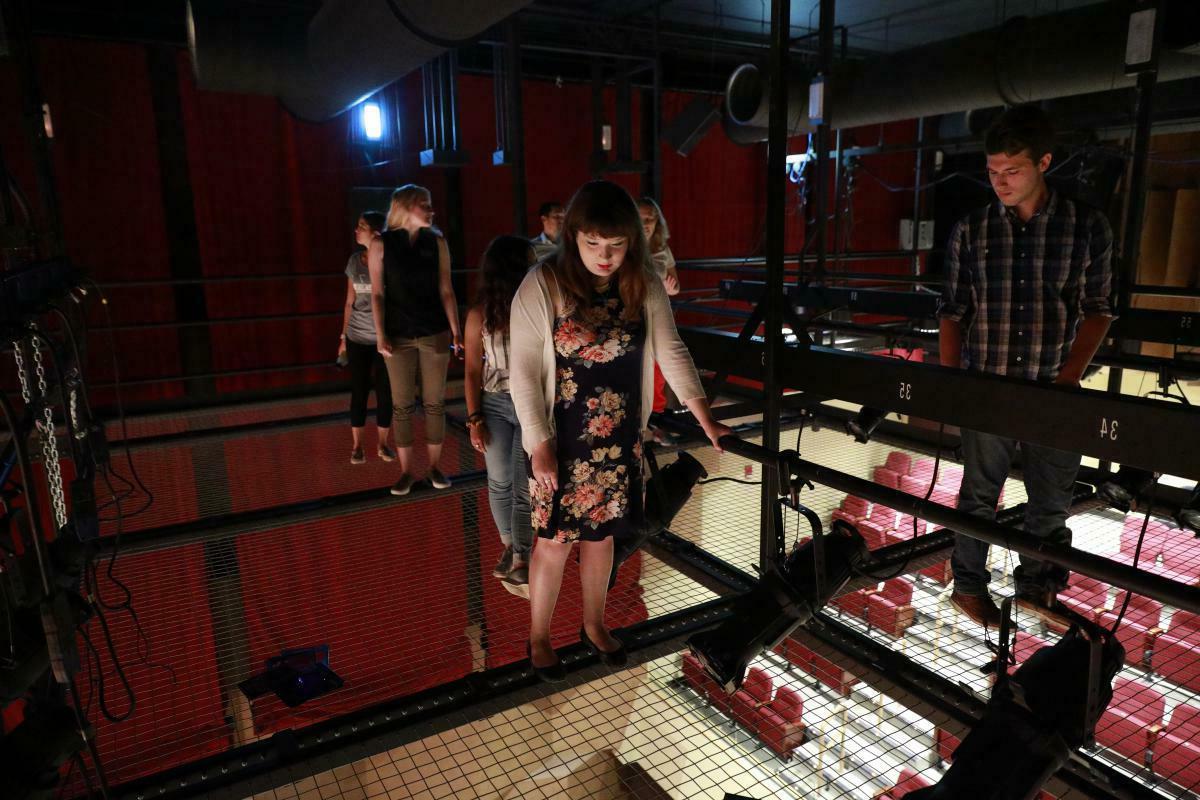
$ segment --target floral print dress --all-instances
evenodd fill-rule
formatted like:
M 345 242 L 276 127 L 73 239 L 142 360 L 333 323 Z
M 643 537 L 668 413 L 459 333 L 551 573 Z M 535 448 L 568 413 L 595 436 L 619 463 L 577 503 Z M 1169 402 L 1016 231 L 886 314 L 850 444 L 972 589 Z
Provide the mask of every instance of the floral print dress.
M 530 478 L 532 525 L 538 536 L 563 542 L 600 541 L 610 536 L 624 537 L 642 514 L 640 413 L 644 332 L 643 320 L 622 320 L 623 305 L 614 287 L 604 294 L 595 294 L 590 307 L 575 315 L 569 311 L 555 320 L 553 335 L 556 354 L 556 398 L 554 408 L 558 470 L 558 490 L 551 492 Z

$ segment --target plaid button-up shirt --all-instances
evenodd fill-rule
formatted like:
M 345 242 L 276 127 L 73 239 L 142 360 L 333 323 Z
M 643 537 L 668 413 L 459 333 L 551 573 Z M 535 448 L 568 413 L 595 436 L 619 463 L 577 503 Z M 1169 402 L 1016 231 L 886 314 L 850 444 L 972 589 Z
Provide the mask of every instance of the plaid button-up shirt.
M 1059 373 L 1074 341 L 1081 316 L 1114 316 L 1115 288 L 1111 263 L 1114 236 L 1104 215 L 1052 192 L 1042 210 L 1025 222 L 998 201 L 973 212 L 956 224 L 950 236 L 945 269 L 947 273 L 938 317 L 962 323 L 964 368 L 1034 380 L 1053 380 Z

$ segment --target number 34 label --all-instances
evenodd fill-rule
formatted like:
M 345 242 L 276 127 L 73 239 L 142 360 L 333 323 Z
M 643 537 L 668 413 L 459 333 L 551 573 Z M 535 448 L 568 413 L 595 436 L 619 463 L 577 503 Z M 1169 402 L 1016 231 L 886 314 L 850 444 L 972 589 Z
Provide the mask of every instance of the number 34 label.
M 1119 437 L 1119 420 L 1115 419 L 1102 418 L 1099 429 L 1099 434 L 1100 438 L 1113 441 L 1117 441 Z

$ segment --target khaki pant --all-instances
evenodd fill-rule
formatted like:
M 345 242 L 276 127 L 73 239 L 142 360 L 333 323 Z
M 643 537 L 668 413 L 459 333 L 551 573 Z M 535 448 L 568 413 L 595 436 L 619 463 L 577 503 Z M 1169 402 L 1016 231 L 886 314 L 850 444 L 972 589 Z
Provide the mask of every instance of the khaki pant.
M 391 388 L 394 417 L 392 426 L 397 447 L 411 447 L 413 443 L 411 417 L 415 407 L 415 396 L 418 365 L 421 379 L 421 397 L 426 420 L 427 444 L 439 444 L 443 442 L 445 429 L 444 402 L 447 371 L 450 358 L 451 336 L 449 330 L 435 335 L 414 338 L 404 337 L 391 337 L 393 354 L 385 359 Z

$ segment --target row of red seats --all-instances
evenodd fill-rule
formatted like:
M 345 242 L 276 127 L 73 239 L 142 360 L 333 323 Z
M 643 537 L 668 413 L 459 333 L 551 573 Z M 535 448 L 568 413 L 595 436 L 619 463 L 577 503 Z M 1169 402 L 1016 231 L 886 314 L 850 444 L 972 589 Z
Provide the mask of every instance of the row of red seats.
M 898 577 L 884 582 L 875 588 L 858 590 L 835 598 L 831 603 L 838 609 L 839 617 L 842 612 L 865 620 L 870 628 L 877 629 L 895 637 L 900 637 L 914 623 L 915 611 L 912 604 L 913 594 L 913 583 L 905 577 Z
M 1117 637 L 1125 649 L 1127 663 L 1148 668 L 1172 682 L 1200 693 L 1200 616 L 1181 610 L 1176 611 L 1171 618 L 1169 629 L 1163 630 L 1163 605 L 1157 601 L 1136 594 L 1131 596 L 1121 625 L 1117 629 Z M 1118 592 L 1111 608 L 1106 608 L 1109 590 L 1108 585 L 1084 575 L 1074 574 L 1069 587 L 1059 595 L 1060 602 L 1107 628 L 1113 628 L 1125 599 L 1125 592 Z
M 740 689 L 729 696 L 706 672 L 698 660 L 691 653 L 684 653 L 682 670 L 686 680 L 700 695 L 705 697 L 717 708 L 746 729 L 754 733 L 763 743 L 784 760 L 790 759 L 793 750 L 805 741 L 806 727 L 802 720 L 803 702 L 798 690 L 788 686 L 779 686 L 772 697 L 773 680 L 765 670 L 755 667 L 750 669 Z
M 854 686 L 859 682 L 859 678 L 852 673 L 843 669 L 832 661 L 818 654 L 791 638 L 786 638 L 774 651 L 793 664 L 842 696 L 849 696 Z
M 1184 703 L 1174 707 L 1169 722 L 1165 723 L 1165 698 L 1162 693 L 1140 681 L 1118 678 L 1114 687 L 1113 699 L 1096 727 L 1096 739 L 1098 743 L 1127 757 L 1139 765 L 1151 766 L 1153 773 L 1192 791 L 1200 788 L 1200 707 Z
M 1136 552 L 1139 568 L 1184 583 L 1195 583 L 1200 574 L 1200 541 L 1191 532 L 1154 519 L 1147 522 L 1142 515 L 1131 515 L 1126 518 L 1120 538 L 1118 551 L 1108 555 L 1111 559 L 1132 565 Z M 1137 554 L 1137 545 L 1140 537 L 1142 541 L 1141 552 Z M 1142 525 L 1146 524 L 1146 532 L 1142 538 Z

